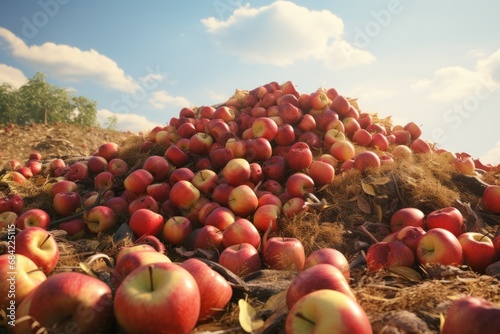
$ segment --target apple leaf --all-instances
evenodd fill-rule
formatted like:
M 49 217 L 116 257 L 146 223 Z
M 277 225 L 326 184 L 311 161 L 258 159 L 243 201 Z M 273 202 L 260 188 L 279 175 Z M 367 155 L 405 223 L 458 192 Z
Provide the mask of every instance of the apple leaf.
M 261 318 L 256 317 L 257 313 L 253 307 L 247 302 L 243 298 L 238 301 L 239 310 L 240 308 L 239 315 L 239 321 L 240 325 L 244 331 L 251 334 L 254 330 L 258 329 L 263 326 L 264 322 Z
M 382 185 L 386 184 L 392 180 L 388 177 L 378 177 L 380 178 L 376 178 L 371 181 L 370 184 L 375 185 Z
M 271 296 L 267 301 L 263 307 L 262 311 L 273 311 L 273 312 L 277 309 L 281 307 L 286 307 L 286 296 L 287 290 L 283 290 L 283 291 Z
M 408 280 L 412 282 L 420 282 L 422 281 L 422 277 L 418 272 L 411 268 L 403 266 L 397 266 L 393 267 L 390 267 L 386 269 L 398 276 Z
M 377 220 L 379 223 L 382 222 L 383 215 L 383 211 L 380 205 L 374 204 L 376 205 L 374 205 L 377 216 Z
M 369 184 L 365 182 L 361 181 L 361 184 L 364 192 L 369 195 L 374 196 L 376 196 L 375 190 L 372 185 Z
M 371 206 L 369 202 L 362 196 L 358 196 L 357 199 L 357 205 L 359 209 L 363 212 L 367 214 L 370 214 L 371 212 Z

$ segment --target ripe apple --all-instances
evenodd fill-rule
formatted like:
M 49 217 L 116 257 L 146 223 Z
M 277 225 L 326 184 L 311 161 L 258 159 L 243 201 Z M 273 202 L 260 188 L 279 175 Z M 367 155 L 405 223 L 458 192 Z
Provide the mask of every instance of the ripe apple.
M 99 156 L 92 156 L 88 159 L 87 164 L 89 174 L 94 175 L 96 175 L 103 171 L 107 170 L 108 165 L 108 161 L 103 157 Z
M 16 253 L 26 256 L 33 261 L 36 265 L 42 269 L 45 274 L 49 274 L 57 265 L 59 258 L 59 250 L 55 239 L 51 233 L 40 227 L 29 227 L 16 234 Z
M 457 237 L 462 247 L 464 259 L 464 264 L 469 266 L 474 271 L 484 274 L 485 268 L 495 261 L 496 257 L 495 247 L 491 239 L 487 236 L 477 232 L 466 232 Z
M 485 189 L 482 196 L 482 199 L 484 203 L 485 208 L 489 211 L 495 214 L 500 214 L 500 186 L 496 185 L 488 185 Z
M 288 309 L 290 310 L 300 298 L 314 291 L 325 289 L 335 290 L 341 292 L 356 301 L 356 297 L 350 287 L 348 282 L 340 270 L 333 265 L 321 263 L 301 271 L 292 281 L 286 293 L 286 301 Z
M 214 315 L 222 310 L 229 302 L 232 296 L 233 292 L 231 287 L 224 277 L 211 268 L 205 263 L 198 259 L 194 258 L 190 258 L 180 264 L 180 266 L 188 271 L 194 278 L 198 286 L 200 293 L 200 311 L 198 320 L 205 320 L 209 317 Z
M 154 179 L 153 175 L 148 171 L 144 169 L 137 169 L 128 175 L 123 182 L 125 189 L 133 193 L 138 194 L 142 194 L 146 192 L 147 186 L 153 183 Z
M 22 214 L 18 217 L 15 224 L 17 228 L 23 230 L 29 227 L 37 226 L 44 229 L 48 229 L 50 222 L 50 217 L 46 211 L 39 209 L 29 209 Z
M 441 209 L 436 210 L 428 214 L 426 218 L 426 228 L 429 230 L 435 228 L 441 228 L 445 229 L 449 231 L 457 237 L 462 234 L 465 227 L 464 222 L 463 216 L 459 210 L 453 207 L 446 207 Z
M 420 138 L 416 138 L 411 144 L 410 147 L 413 152 L 418 154 L 419 152 L 420 154 L 427 153 L 431 153 L 432 151 L 432 149 L 429 143 L 426 141 Z
M 434 228 L 427 231 L 419 240 L 416 253 L 419 263 L 423 265 L 434 263 L 440 263 L 444 265 L 455 265 L 455 266 L 463 264 L 463 252 L 462 247 L 456 236 L 447 230 L 440 228 Z
M 193 171 L 190 169 L 186 167 L 179 167 L 181 168 L 177 168 L 170 173 L 169 178 L 168 180 L 170 185 L 172 186 L 178 182 L 183 180 L 192 182 L 191 181 L 195 175 Z
M 112 159 L 117 158 L 117 157 L 119 153 L 119 145 L 115 143 L 111 142 L 101 144 L 98 148 L 96 155 L 103 157 L 109 162 Z
M 112 291 L 106 283 L 92 276 L 76 272 L 62 272 L 50 276 L 35 289 L 31 301 L 31 305 L 29 309 L 29 315 L 38 321 L 42 327 L 48 328 L 52 331 L 59 333 L 70 332 L 77 333 L 108 333 L 113 323 L 113 308 Z
M 273 204 L 281 208 L 282 208 L 283 205 L 281 199 L 276 195 L 269 192 L 263 192 L 259 194 L 258 201 L 258 205 L 259 207 L 267 204 Z
M 247 154 L 246 159 L 250 162 L 259 162 L 263 161 L 272 156 L 273 150 L 271 144 L 267 139 L 263 138 L 254 138 L 256 139 L 251 139 L 247 141 Z
M 362 128 L 360 129 L 359 129 L 353 134 L 352 139 L 353 142 L 359 145 L 366 147 L 370 146 L 370 145 L 372 141 L 372 135 L 366 130 Z
M 112 277 L 115 285 L 120 285 L 123 280 L 132 272 L 136 269 L 144 265 L 155 263 L 170 263 L 171 261 L 165 254 L 155 251 L 151 251 L 147 250 L 138 250 L 132 251 L 128 253 L 122 254 L 121 258 L 117 258 L 117 261 L 112 273 Z
M 289 123 L 285 123 L 279 126 L 278 125 L 278 130 L 276 135 L 274 138 L 274 143 L 277 143 L 275 144 L 281 146 L 285 146 L 292 145 L 295 141 L 296 135 L 292 125 L 288 124 Z
M 319 187 L 330 184 L 332 183 L 335 177 L 335 171 L 334 167 L 330 164 L 326 162 L 318 160 L 314 160 L 311 164 L 308 170 L 308 174 L 313 180 L 316 187 Z
M 248 243 L 243 243 L 239 244 L 235 244 L 225 248 L 220 254 L 219 259 L 219 264 L 223 266 L 232 272 L 236 275 L 243 277 L 253 273 L 260 269 L 261 265 L 261 261 L 259 253 L 257 249 L 252 245 Z
M 405 226 L 400 230 L 395 232 L 395 239 L 403 242 L 407 246 L 416 254 L 417 245 L 420 238 L 426 233 L 422 227 L 414 226 Z
M 175 145 L 170 145 L 166 150 L 164 154 L 164 155 L 170 163 L 171 163 L 176 167 L 181 167 L 185 165 L 189 159 L 189 155 L 181 149 Z
M 79 180 L 80 181 L 86 179 L 89 175 L 88 169 L 87 165 L 82 162 L 76 162 L 70 166 L 66 174 L 64 175 L 65 179 L 72 181 L 75 181 Z
M 130 333 L 169 333 L 188 334 L 195 328 L 200 312 L 200 292 L 195 279 L 187 270 L 176 264 L 170 263 L 156 263 L 139 267 L 127 277 L 117 289 L 114 300 L 114 310 L 116 318 L 121 328 Z M 170 316 L 158 316 L 158 309 L 163 314 L 167 314 Z
M 121 248 L 120 249 L 115 258 L 115 264 L 118 264 L 125 255 L 130 253 L 137 252 L 147 251 L 152 252 L 156 252 L 156 249 L 152 246 L 148 244 L 136 244 L 129 246 L 125 246 Z
M 191 153 L 202 156 L 204 155 L 208 155 L 210 151 L 210 148 L 214 142 L 214 138 L 209 134 L 207 133 L 199 132 L 190 137 L 189 142 L 189 149 Z
M 112 174 L 116 176 L 119 175 L 125 175 L 128 171 L 128 165 L 123 159 L 119 158 L 114 158 L 108 162 L 108 171 L 112 173 Z
M 229 194 L 228 203 L 229 208 L 233 211 L 235 215 L 242 217 L 246 217 L 253 213 L 258 207 L 258 198 L 253 189 L 248 186 L 244 184 L 235 187 Z
M 226 207 L 221 206 L 219 207 L 215 207 L 206 217 L 204 221 L 204 225 L 209 225 L 217 227 L 219 230 L 223 231 L 235 221 L 236 217 L 234 212 L 230 209 Z
M 152 155 L 147 158 L 144 163 L 142 168 L 147 171 L 151 173 L 155 182 L 159 182 L 165 180 L 171 172 L 171 167 L 168 161 L 164 157 Z
M 415 256 L 412 250 L 402 242 L 397 240 L 398 241 L 380 242 L 371 245 L 366 254 L 366 258 L 367 266 L 369 271 L 376 271 L 385 268 L 400 266 L 409 267 L 413 266 L 415 260 Z
M 75 213 L 79 209 L 81 205 L 81 196 L 76 192 L 73 191 L 69 192 L 60 192 L 56 194 L 53 198 L 53 205 L 54 209 L 58 215 L 63 216 L 68 216 Z
M 89 231 L 93 233 L 101 233 L 109 231 L 114 228 L 117 223 L 117 216 L 115 212 L 110 208 L 106 206 L 98 205 L 85 212 L 83 218 L 86 224 Z
M 159 211 L 159 204 L 152 196 L 148 195 L 143 195 L 131 201 L 128 206 L 128 211 L 129 215 L 131 215 L 136 211 L 140 209 L 148 209 L 153 212 L 158 213 Z
M 235 187 L 245 183 L 250 178 L 251 172 L 250 167 L 250 163 L 246 160 L 242 158 L 235 158 L 230 160 L 222 170 L 221 174 L 224 180 L 230 185 Z
M 457 157 L 453 162 L 453 164 L 458 172 L 465 175 L 470 175 L 474 174 L 475 170 L 475 165 L 473 159 L 470 157 Z
M 292 198 L 288 199 L 282 207 L 282 214 L 286 217 L 292 217 L 300 213 L 300 212 L 307 211 L 309 207 L 305 206 L 304 207 L 305 201 L 302 197 L 290 197 Z
M 60 224 L 59 223 L 58 229 L 65 231 L 67 234 L 66 238 L 70 240 L 74 240 L 82 238 L 84 236 L 86 229 L 86 225 L 84 220 L 82 219 L 77 218 L 69 221 L 64 222 Z
M 216 227 L 211 225 L 206 225 L 198 229 L 193 230 L 192 234 L 196 233 L 195 234 L 194 239 L 194 248 L 197 249 L 213 250 L 220 251 L 224 248 L 222 241 L 222 231 Z
M 7 196 L 5 196 L 0 198 L 0 212 L 11 211 L 19 215 L 21 212 L 24 206 L 24 201 L 22 197 L 20 195 L 16 194 L 11 194 Z
M 313 333 L 346 333 L 369 334 L 373 333 L 371 324 L 365 312 L 359 304 L 351 298 L 338 291 L 327 289 L 322 289 L 310 293 L 298 300 L 289 312 L 286 318 L 285 327 L 286 333 L 292 334 Z
M 305 260 L 305 252 L 302 243 L 298 239 L 291 237 L 272 237 L 267 240 L 263 247 L 263 252 L 264 264 L 272 269 L 279 270 L 286 270 L 299 271 L 303 268 Z
M 195 204 L 200 198 L 201 194 L 199 190 L 190 182 L 186 180 L 180 180 L 173 185 L 170 194 L 170 201 L 175 205 L 181 209 L 187 209 L 195 205 Z
M 411 207 L 406 208 L 402 208 L 392 214 L 390 221 L 391 231 L 394 232 L 401 230 L 404 226 L 412 226 L 424 228 L 424 221 L 425 215 L 421 210 Z
M 471 296 L 465 296 L 453 302 L 447 312 L 444 324 L 441 331 L 442 334 L 466 334 L 470 333 L 493 334 L 498 332 L 498 328 L 500 328 L 500 307 L 483 298 Z
M 144 235 L 151 235 L 156 236 L 162 231 L 164 223 L 164 219 L 162 215 L 158 213 L 152 211 L 146 208 L 141 208 L 134 212 L 130 217 L 129 225 L 130 229 L 134 232 L 134 235 L 138 238 Z
M 308 144 L 304 142 L 295 142 L 290 148 L 286 156 L 286 160 L 289 167 L 294 171 L 298 171 L 303 170 L 307 168 L 311 165 L 313 159 L 311 150 Z
M 275 121 L 268 117 L 258 117 L 252 124 L 251 128 L 254 138 L 259 138 L 261 137 L 271 141 L 274 139 L 278 132 L 278 126 Z
M 114 186 L 114 176 L 111 172 L 105 171 L 103 171 L 96 175 L 94 179 L 94 186 L 97 191 L 108 190 L 112 189 Z
M 380 166 L 380 160 L 379 156 L 375 153 L 371 151 L 365 151 L 356 155 L 354 159 L 354 168 L 358 169 L 359 171 L 363 171 L 369 168 L 376 168 Z
M 189 219 L 183 216 L 173 216 L 168 218 L 163 226 L 162 232 L 162 236 L 164 240 L 175 245 L 180 245 L 186 240 L 193 230 L 193 225 Z
M 297 197 L 304 198 L 305 193 L 313 193 L 315 184 L 312 178 L 306 174 L 301 172 L 296 172 L 289 177 L 286 181 L 286 191 L 293 197 Z
M 256 227 L 248 220 L 244 218 L 238 218 L 223 231 L 223 244 L 226 248 L 233 245 L 245 243 L 249 243 L 257 249 L 259 249 L 261 242 L 260 234 Z
M 257 208 L 254 213 L 252 222 L 257 229 L 261 232 L 265 232 L 268 228 L 270 223 L 272 226 L 271 231 L 278 231 L 278 226 L 277 221 L 281 213 L 281 209 L 277 206 L 273 204 L 267 204 Z
M 271 156 L 262 163 L 262 171 L 265 178 L 270 179 L 281 182 L 285 179 L 287 172 L 287 163 L 285 158 L 281 156 Z
M 349 264 L 346 258 L 343 253 L 333 248 L 320 248 L 309 255 L 306 259 L 304 265 L 304 270 L 310 267 L 314 266 L 318 264 L 329 264 L 334 266 L 339 269 L 346 279 L 347 281 L 350 277 L 350 269 Z
M 329 150 L 329 152 L 333 157 L 339 161 L 343 162 L 354 158 L 355 156 L 355 151 L 354 147 L 352 143 L 346 140 L 342 140 L 344 141 L 340 141 L 333 143 Z
M 404 145 L 397 145 L 392 149 L 392 153 L 394 160 L 399 161 L 403 161 L 409 159 L 412 155 L 412 151 L 408 146 Z
M 332 128 L 327 131 L 324 136 L 323 140 L 323 144 L 325 148 L 330 149 L 333 144 L 340 141 L 345 141 L 346 137 L 343 131 L 343 127 L 342 129 Z
M 0 230 L 9 228 L 10 227 L 14 227 L 16 224 L 16 220 L 18 219 L 18 215 L 14 212 L 10 211 L 0 212 Z
M 318 110 L 322 110 L 329 106 L 332 102 L 324 91 L 315 91 L 317 92 L 313 92 L 310 96 L 310 102 L 311 108 Z
M 387 138 L 384 134 L 380 133 L 374 133 L 372 137 L 371 145 L 376 148 L 382 151 L 387 151 L 389 147 L 389 143 Z
M 416 140 L 417 139 L 421 136 L 422 132 L 420 126 L 413 122 L 409 122 L 402 128 L 405 130 L 409 132 L 412 140 Z

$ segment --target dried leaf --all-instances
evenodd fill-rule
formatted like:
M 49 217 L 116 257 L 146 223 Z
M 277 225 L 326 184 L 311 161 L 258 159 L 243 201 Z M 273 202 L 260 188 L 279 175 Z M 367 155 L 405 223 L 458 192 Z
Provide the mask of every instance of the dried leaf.
M 399 266 L 395 267 L 389 267 L 388 270 L 393 273 L 410 281 L 415 282 L 420 282 L 422 281 L 422 277 L 418 272 L 411 268 L 402 266 Z
M 97 278 L 96 274 L 94 272 L 89 264 L 85 262 L 80 262 L 79 265 L 83 272 L 86 273 L 86 274 Z
M 244 331 L 251 334 L 254 330 L 258 329 L 263 326 L 264 322 L 262 319 L 256 317 L 256 312 L 254 308 L 247 302 L 243 299 L 238 300 L 239 312 L 239 321 L 240 325 Z
M 367 214 L 370 214 L 371 212 L 371 206 L 369 202 L 362 196 L 358 196 L 357 199 L 357 205 L 359 209 L 363 212 Z
M 267 301 L 263 307 L 262 311 L 267 311 L 265 310 L 273 311 L 273 312 L 279 308 L 285 306 L 286 308 L 286 298 L 287 290 L 284 290 L 270 297 Z
M 361 180 L 361 184 L 364 192 L 369 195 L 374 196 L 376 196 L 376 193 L 373 187 L 369 184 L 362 181 Z
M 441 334 L 444 325 L 445 319 L 445 317 L 443 313 L 440 313 L 440 322 L 439 331 Z
M 376 212 L 377 218 L 377 220 L 379 223 L 382 222 L 383 216 L 383 211 L 381 207 L 382 206 L 380 206 L 376 204 L 374 206 Z
M 373 185 L 382 185 L 386 184 L 392 180 L 388 177 L 378 177 L 380 178 L 376 178 L 371 182 L 369 182 Z

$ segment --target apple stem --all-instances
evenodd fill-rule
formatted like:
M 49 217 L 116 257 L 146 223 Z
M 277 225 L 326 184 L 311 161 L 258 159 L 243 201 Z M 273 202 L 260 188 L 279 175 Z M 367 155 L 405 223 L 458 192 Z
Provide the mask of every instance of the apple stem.
M 41 243 L 40 247 L 44 245 L 47 240 L 50 239 L 51 235 L 50 233 L 47 233 L 47 235 L 43 242 Z
M 311 324 L 311 325 L 315 325 L 315 323 L 311 320 L 305 317 L 302 313 L 299 312 L 295 314 L 296 317 L 301 319 Z
M 267 229 L 262 238 L 262 244 L 261 242 L 264 251 L 265 245 L 266 245 L 268 236 L 272 229 L 272 220 L 270 220 L 269 225 Z
M 153 273 L 153 267 L 151 264 L 149 267 L 148 265 L 148 269 L 150 278 L 150 290 L 153 291 L 154 291 Z
M 361 225 L 356 228 L 360 230 L 360 231 L 371 239 L 374 243 L 378 243 L 379 241 L 374 237 L 372 233 L 371 233 L 362 225 Z
M 253 190 L 255 191 L 253 192 L 257 191 L 263 182 L 264 181 L 259 181 L 255 186 Z

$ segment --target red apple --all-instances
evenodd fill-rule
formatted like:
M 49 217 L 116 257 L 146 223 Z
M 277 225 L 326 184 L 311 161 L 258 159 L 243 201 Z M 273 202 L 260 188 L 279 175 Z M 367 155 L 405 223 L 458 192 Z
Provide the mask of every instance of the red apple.
M 326 162 L 318 160 L 314 160 L 311 164 L 308 170 L 308 174 L 313 180 L 316 187 L 321 187 L 332 183 L 335 177 L 335 171 L 334 167 L 330 164 Z
M 170 163 L 171 163 L 176 167 L 181 167 L 185 165 L 189 159 L 189 155 L 178 147 L 174 145 L 170 145 L 166 150 L 164 155 Z
M 195 203 L 199 200 L 201 195 L 199 190 L 190 182 L 185 180 L 181 180 L 174 184 L 170 192 L 170 200 L 173 204 L 182 209 L 187 209 L 195 205 Z
M 145 249 L 141 250 L 136 250 L 123 254 L 117 261 L 112 273 L 112 277 L 115 285 L 120 285 L 125 278 L 136 269 L 145 265 L 156 263 L 169 263 L 172 261 L 164 254 L 156 251 L 152 251 Z
M 164 224 L 164 220 L 163 216 L 146 208 L 142 208 L 134 212 L 130 217 L 129 225 L 134 234 L 137 238 L 146 235 L 151 235 L 155 236 L 159 234 L 162 229 Z
M 268 229 L 270 223 L 272 226 L 272 231 L 277 231 L 278 229 L 277 221 L 281 213 L 281 209 L 277 206 L 272 204 L 269 204 L 258 207 L 253 216 L 253 223 L 259 231 L 264 232 Z
M 235 221 L 235 214 L 230 208 L 220 206 L 213 209 L 206 217 L 203 224 L 214 226 L 221 231 L 223 231 Z
M 250 165 L 248 161 L 242 158 L 235 158 L 230 160 L 222 170 L 221 174 L 224 179 L 228 184 L 236 187 L 244 183 L 249 179 L 251 174 Z
M 396 266 L 400 266 L 409 267 L 413 266 L 415 260 L 415 256 L 412 250 L 401 241 L 392 241 L 388 242 L 379 242 L 371 245 L 366 254 L 366 259 L 368 270 L 372 271 L 376 271 L 384 268 L 388 268 Z
M 347 281 L 350 277 L 350 268 L 347 259 L 344 254 L 336 249 L 332 248 L 320 248 L 309 255 L 306 259 L 304 265 L 304 269 L 314 266 L 318 264 L 329 264 L 334 266 L 339 269 L 346 279 Z
M 298 172 L 293 174 L 287 179 L 286 184 L 286 191 L 293 197 L 297 197 L 304 198 L 305 193 L 312 193 L 314 190 L 314 182 L 312 178 L 304 173 Z
M 354 159 L 354 168 L 358 169 L 360 171 L 364 171 L 369 168 L 376 168 L 380 166 L 380 160 L 379 156 L 375 153 L 371 151 L 365 151 L 356 155 Z
M 118 157 L 119 149 L 119 145 L 115 143 L 111 142 L 109 142 L 99 146 L 96 155 L 100 156 L 104 158 L 109 162 L 110 160 Z
M 171 167 L 168 161 L 163 157 L 153 155 L 153 156 L 148 157 L 144 163 L 142 168 L 147 171 L 151 173 L 155 182 L 159 182 L 165 180 L 171 172 Z
M 248 220 L 244 218 L 238 218 L 223 231 L 223 244 L 226 248 L 233 245 L 245 243 L 249 243 L 257 249 L 260 247 L 261 241 L 259 232 L 255 226 Z
M 144 169 L 137 169 L 128 175 L 123 182 L 125 189 L 136 194 L 142 194 L 146 192 L 147 186 L 153 183 L 154 179 L 153 175 L 148 171 Z
M 286 160 L 290 168 L 294 171 L 299 171 L 307 168 L 311 165 L 313 157 L 312 158 L 312 153 L 309 147 L 310 146 L 303 142 L 297 142 L 292 145 L 286 156 Z
M 163 226 L 162 232 L 162 236 L 165 241 L 175 245 L 180 245 L 186 241 L 189 235 L 193 230 L 193 225 L 189 219 L 183 216 L 173 216 L 168 218 Z
M 15 224 L 17 228 L 23 230 L 29 227 L 37 226 L 46 230 L 49 226 L 50 222 L 50 217 L 46 211 L 39 209 L 29 209 L 22 214 L 18 217 Z
M 115 212 L 110 208 L 106 206 L 96 206 L 85 212 L 83 218 L 86 224 L 89 231 L 93 233 L 100 233 L 107 232 L 114 228 L 117 223 L 117 217 Z
M 462 247 L 464 259 L 464 264 L 469 266 L 474 271 L 480 273 L 484 273 L 486 267 L 493 263 L 496 258 L 496 254 L 495 247 L 491 239 L 487 236 L 477 232 L 466 232 L 457 237 Z
M 464 220 L 463 216 L 459 210 L 453 207 L 448 207 L 436 210 L 428 214 L 426 218 L 426 227 L 428 230 L 436 228 L 441 228 L 445 229 L 449 231 L 457 237 L 463 233 L 465 227 L 464 224 Z
M 404 226 L 412 226 L 424 228 L 424 220 L 425 216 L 423 212 L 416 208 L 409 207 L 400 209 L 392 214 L 390 221 L 391 231 L 394 232 L 401 230 Z
M 260 269 L 261 265 L 261 261 L 260 256 L 256 248 L 252 245 L 248 243 L 243 243 L 239 244 L 235 244 L 225 248 L 221 253 L 219 257 L 219 264 L 223 266 L 232 272 L 236 275 L 243 277 L 253 273 Z
M 342 162 L 352 159 L 355 157 L 355 151 L 354 147 L 350 141 L 344 140 L 345 141 L 340 141 L 336 142 L 330 147 L 329 152 L 334 158 Z
M 440 263 L 444 265 L 461 265 L 463 262 L 463 252 L 462 247 L 456 236 L 447 230 L 440 228 L 434 228 L 427 231 L 419 240 L 416 253 L 419 263 L 423 265 L 434 263 Z
M 63 216 L 68 216 L 75 213 L 79 209 L 81 205 L 81 196 L 76 192 L 60 192 L 55 195 L 53 199 L 53 205 L 54 209 L 58 215 Z
M 103 157 L 99 156 L 92 156 L 88 159 L 87 164 L 89 174 L 95 175 L 106 170 L 107 170 L 108 165 L 108 161 Z
M 192 233 L 196 233 L 194 239 L 194 249 L 200 249 L 220 251 L 224 248 L 222 241 L 222 231 L 216 227 L 211 225 L 206 225 L 198 229 L 193 231 Z
M 483 193 L 482 198 L 485 208 L 489 211 L 495 214 L 500 214 L 500 186 L 496 185 L 488 185 L 485 189 Z
M 500 328 L 500 307 L 483 298 L 471 296 L 465 296 L 453 302 L 447 312 L 444 324 L 441 330 L 441 334 L 467 334 L 471 333 L 494 334 L 498 332 L 498 328 Z
M 86 229 L 86 225 L 84 220 L 82 219 L 75 219 L 61 223 L 58 227 L 58 229 L 65 231 L 68 235 L 66 237 L 70 240 L 74 240 L 82 238 L 84 236 Z
M 45 274 L 49 274 L 57 265 L 59 258 L 59 250 L 55 239 L 51 233 L 40 227 L 29 227 L 16 234 L 16 253 L 26 256 L 34 262 L 37 266 L 41 268 Z
M 305 259 L 305 252 L 302 244 L 298 239 L 291 237 L 272 237 L 267 240 L 263 247 L 263 256 L 265 265 L 272 269 L 279 270 L 286 270 L 301 271 L 304 265 Z
M 395 233 L 395 239 L 403 242 L 407 246 L 416 254 L 417 247 L 419 240 L 425 233 L 424 229 L 422 227 L 414 226 L 405 226 Z
M 110 172 L 114 175 L 125 175 L 128 171 L 129 170 L 128 165 L 123 159 L 120 158 L 116 158 L 111 160 L 108 162 L 108 171 Z
M 258 205 L 258 198 L 253 189 L 248 186 L 244 184 L 238 186 L 233 189 L 229 195 L 228 202 L 229 208 L 233 211 L 235 215 L 242 217 L 246 217 L 253 213 L 257 209 Z

